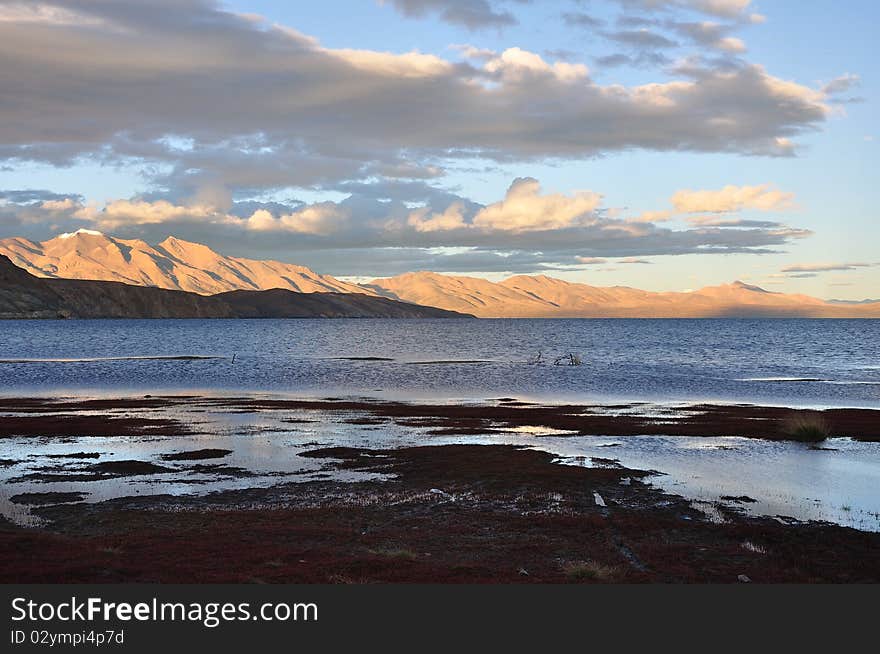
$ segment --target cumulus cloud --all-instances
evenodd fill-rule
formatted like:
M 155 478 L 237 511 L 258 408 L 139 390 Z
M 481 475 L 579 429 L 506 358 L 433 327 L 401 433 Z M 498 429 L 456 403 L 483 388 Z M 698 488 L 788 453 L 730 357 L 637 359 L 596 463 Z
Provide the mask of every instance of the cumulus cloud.
M 323 202 L 303 207 L 299 210 L 281 215 L 276 219 L 267 210 L 257 210 L 246 222 L 248 228 L 260 230 L 278 230 L 310 235 L 329 236 L 342 229 L 345 223 L 350 218 L 350 213 L 344 208 L 333 202 Z
M 602 195 L 588 191 L 578 192 L 570 196 L 559 194 L 541 195 L 540 183 L 534 178 L 521 178 L 514 181 L 509 188 L 504 200 L 486 207 L 479 211 L 474 218 L 473 225 L 479 229 L 515 232 L 543 231 L 565 229 L 595 222 L 595 212 L 602 200 Z
M 562 62 L 548 63 L 540 55 L 516 47 L 507 49 L 498 56 L 490 58 L 485 65 L 485 70 L 490 73 L 499 75 L 503 80 L 515 83 L 519 83 L 533 79 L 545 79 L 549 77 L 562 82 L 574 82 L 587 79 L 590 70 L 584 65 Z
M 517 233 L 561 230 L 593 223 L 598 219 L 595 213 L 601 202 L 603 196 L 589 191 L 578 192 L 571 195 L 557 194 L 542 195 L 540 183 L 534 178 L 518 178 L 511 184 L 504 199 L 479 209 L 469 222 L 464 217 L 465 206 L 460 202 L 454 202 L 442 212 L 431 212 L 427 207 L 411 212 L 406 223 L 420 232 L 430 232 L 472 229 L 488 232 L 500 232 Z
M 432 212 L 427 206 L 412 212 L 408 217 L 407 224 L 419 232 L 449 231 L 467 228 L 463 215 L 464 205 L 460 202 L 453 202 L 442 212 Z

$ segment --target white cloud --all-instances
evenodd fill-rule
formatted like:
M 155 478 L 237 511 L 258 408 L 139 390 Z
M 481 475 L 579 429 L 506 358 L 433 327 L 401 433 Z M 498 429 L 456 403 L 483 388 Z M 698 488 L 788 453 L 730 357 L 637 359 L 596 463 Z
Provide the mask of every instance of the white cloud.
M 716 42 L 716 47 L 721 50 L 732 53 L 744 53 L 747 49 L 745 43 L 741 39 L 734 37 L 723 37 Z
M 719 190 L 682 190 L 675 193 L 671 199 L 672 204 L 677 212 L 684 213 L 725 213 L 750 209 L 764 211 L 776 211 L 789 209 L 793 207 L 795 194 L 774 189 L 768 184 L 753 186 L 739 186 L 729 185 Z
M 276 218 L 267 210 L 257 210 L 242 223 L 249 229 L 259 231 L 282 231 L 320 236 L 328 236 L 340 230 L 349 217 L 348 212 L 334 202 L 323 202 L 303 207 L 297 211 L 281 215 Z M 239 219 L 232 217 L 228 217 L 226 222 L 239 223 Z
M 673 215 L 671 211 L 667 210 L 656 210 L 654 211 L 645 211 L 633 218 L 628 219 L 632 222 L 655 223 L 670 221 Z
M 595 211 L 601 203 L 602 195 L 589 191 L 582 191 L 569 196 L 561 194 L 541 195 L 540 183 L 532 178 L 521 178 L 514 181 L 508 189 L 505 199 L 480 210 L 473 219 L 473 225 L 480 229 L 494 231 L 520 232 L 554 230 L 564 229 L 595 222 Z
M 433 212 L 427 207 L 421 208 L 409 214 L 407 224 L 420 232 L 449 231 L 468 227 L 463 217 L 464 205 L 460 202 L 454 202 L 441 213 Z
M 583 64 L 572 64 L 564 62 L 547 63 L 540 55 L 516 47 L 506 49 L 500 56 L 489 59 L 485 65 L 485 70 L 491 73 L 497 73 L 506 81 L 517 83 L 527 81 L 534 76 L 548 76 L 563 82 L 573 82 L 586 80 L 589 74 L 589 68 Z

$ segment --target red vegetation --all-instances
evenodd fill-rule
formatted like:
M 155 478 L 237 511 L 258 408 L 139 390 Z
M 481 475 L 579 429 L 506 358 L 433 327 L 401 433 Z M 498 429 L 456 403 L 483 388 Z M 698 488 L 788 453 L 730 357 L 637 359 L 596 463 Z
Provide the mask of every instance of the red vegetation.
M 791 525 L 729 513 L 727 525 L 707 523 L 682 500 L 661 494 L 638 481 L 639 473 L 619 468 L 590 469 L 557 465 L 546 453 L 501 446 L 441 446 L 378 452 L 337 448 L 316 452 L 312 456 L 336 458 L 340 467 L 396 474 L 394 481 L 348 484 L 329 482 L 288 485 L 265 490 L 231 491 L 217 496 L 173 499 L 175 511 L 167 510 L 171 498 L 134 498 L 37 510 L 54 521 L 52 531 L 0 527 L 0 582 L 232 582 L 337 583 L 437 582 L 441 583 L 712 582 L 735 583 L 741 574 L 756 582 L 880 582 L 880 535 L 831 526 Z M 239 500 L 268 507 L 253 510 L 229 509 Z M 594 492 L 602 495 L 608 508 L 596 505 Z M 635 479 L 629 486 L 618 483 L 624 476 Z

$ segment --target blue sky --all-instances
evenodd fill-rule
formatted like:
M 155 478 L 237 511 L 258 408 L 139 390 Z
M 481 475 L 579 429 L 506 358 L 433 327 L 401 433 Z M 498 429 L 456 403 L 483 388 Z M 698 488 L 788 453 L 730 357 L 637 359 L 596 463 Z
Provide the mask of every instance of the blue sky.
M 320 3 L 238 0 L 220 5 L 205 0 L 0 2 L 0 47 L 4 61 L 0 140 L 0 237 L 21 236 L 41 240 L 82 226 L 154 243 L 171 234 L 208 244 L 224 253 L 302 263 L 329 274 L 370 277 L 423 269 L 500 278 L 509 274 L 541 273 L 597 285 L 629 285 L 654 290 L 680 290 L 741 279 L 777 291 L 850 299 L 880 297 L 877 162 L 875 27 L 880 11 L 874 2 L 703 0 L 330 0 Z

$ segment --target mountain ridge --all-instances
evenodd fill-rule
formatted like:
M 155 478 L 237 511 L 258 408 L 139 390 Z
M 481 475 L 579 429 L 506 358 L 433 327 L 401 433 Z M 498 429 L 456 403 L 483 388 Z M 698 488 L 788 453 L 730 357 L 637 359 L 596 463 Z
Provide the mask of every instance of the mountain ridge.
M 558 279 L 545 275 L 514 275 L 496 283 L 479 277 L 449 275 L 428 271 L 411 272 L 357 284 L 318 273 L 306 267 L 277 261 L 264 261 L 221 255 L 207 246 L 169 236 L 154 247 L 139 239 L 118 239 L 90 230 L 80 230 L 41 242 L 18 237 L 0 240 L 0 255 L 7 255 L 15 265 L 41 278 L 109 281 L 162 289 L 193 292 L 205 297 L 238 291 L 265 291 L 278 288 L 299 293 L 339 293 L 386 299 L 489 318 L 693 318 L 716 317 L 824 317 L 845 318 L 880 317 L 880 302 L 855 302 L 827 301 L 804 295 L 779 293 L 740 281 L 683 292 L 653 292 L 626 286 L 601 287 Z M 260 315 L 273 313 L 262 298 L 253 307 Z
M 739 281 L 688 292 L 652 292 L 625 286 L 599 287 L 542 276 L 517 275 L 498 282 L 463 276 L 448 276 L 430 272 L 418 272 L 372 280 L 367 287 L 388 297 L 467 312 L 480 317 L 567 318 L 678 318 L 745 317 L 824 317 L 847 318 L 880 317 L 880 302 L 845 305 L 803 295 L 778 293 Z
M 283 289 L 260 291 L 237 290 L 209 296 L 183 291 L 127 284 L 114 281 L 39 278 L 16 266 L 4 255 L 0 255 L 0 319 L 117 318 L 411 318 L 462 318 L 471 316 L 360 293 L 299 293 Z
M 262 261 L 222 255 L 207 246 L 169 236 L 154 247 L 139 239 L 119 239 L 91 230 L 80 230 L 41 242 L 16 237 L 0 240 L 0 254 L 7 256 L 13 263 L 38 277 L 110 281 L 211 295 L 236 290 L 267 290 L 271 288 L 281 288 L 301 293 L 330 292 L 373 294 L 360 286 L 317 273 L 306 267 L 275 261 Z

